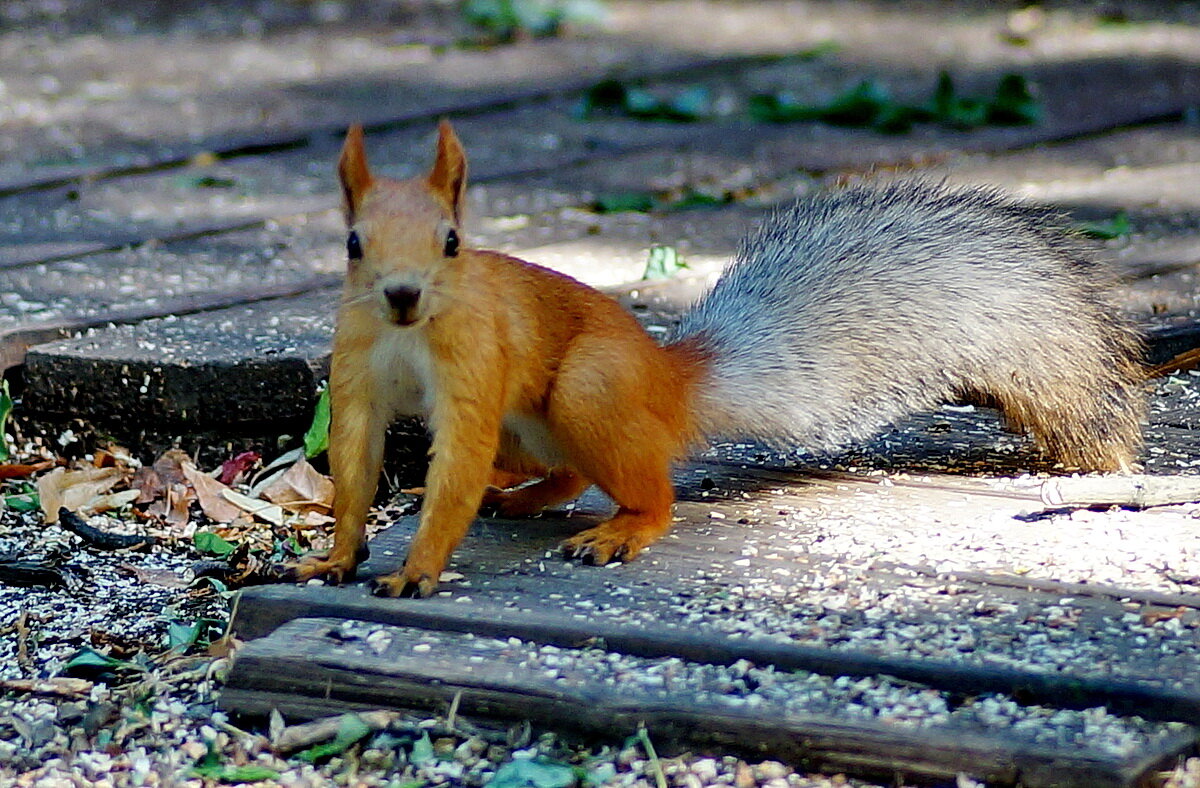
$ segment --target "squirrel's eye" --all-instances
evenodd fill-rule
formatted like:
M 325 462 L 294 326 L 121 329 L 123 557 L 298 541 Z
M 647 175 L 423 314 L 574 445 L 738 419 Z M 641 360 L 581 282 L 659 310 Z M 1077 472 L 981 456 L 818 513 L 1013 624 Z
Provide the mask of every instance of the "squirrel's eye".
M 451 228 L 447 234 L 444 247 L 444 257 L 454 257 L 458 255 L 459 249 L 459 238 L 455 229 Z
M 351 230 L 348 235 L 347 240 L 347 251 L 349 259 L 353 261 L 362 259 L 363 253 L 359 237 L 355 231 Z

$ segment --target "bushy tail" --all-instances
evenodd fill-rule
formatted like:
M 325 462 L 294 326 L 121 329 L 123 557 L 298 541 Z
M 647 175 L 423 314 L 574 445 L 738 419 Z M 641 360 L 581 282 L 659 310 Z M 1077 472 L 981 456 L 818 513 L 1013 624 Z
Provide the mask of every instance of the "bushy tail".
M 1030 432 L 1047 451 L 1068 466 L 1090 470 L 1128 469 L 1135 458 L 1145 406 L 1138 337 L 1108 302 L 1109 278 L 1088 244 L 1055 215 L 1016 204 L 990 189 L 959 189 L 914 179 L 881 186 L 861 186 L 808 198 L 780 212 L 747 239 L 716 285 L 683 320 L 672 342 L 697 348 L 710 365 L 695 401 L 698 428 L 708 437 L 748 437 L 779 445 L 828 450 L 866 437 L 908 414 L 954 399 L 999 406 L 1011 427 Z

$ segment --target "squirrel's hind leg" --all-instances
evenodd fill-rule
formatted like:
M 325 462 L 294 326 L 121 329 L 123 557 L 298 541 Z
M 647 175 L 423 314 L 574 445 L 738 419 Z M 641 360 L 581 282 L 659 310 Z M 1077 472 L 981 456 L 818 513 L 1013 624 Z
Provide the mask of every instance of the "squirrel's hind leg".
M 568 468 L 556 468 L 551 470 L 541 479 L 527 486 L 509 490 L 489 489 L 485 494 L 483 508 L 490 508 L 503 517 L 529 517 L 548 507 L 576 498 L 592 484 L 589 480 Z

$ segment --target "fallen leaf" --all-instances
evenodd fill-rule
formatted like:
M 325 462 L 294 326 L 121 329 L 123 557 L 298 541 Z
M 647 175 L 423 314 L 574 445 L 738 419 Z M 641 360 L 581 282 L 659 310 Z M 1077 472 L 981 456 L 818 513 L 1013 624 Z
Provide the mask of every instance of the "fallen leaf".
M 215 658 L 226 658 L 231 656 L 242 646 L 242 641 L 227 633 L 209 644 L 207 651 L 208 656 Z
M 37 480 L 36 484 L 42 509 L 45 515 L 45 522 L 52 524 L 57 522 L 59 508 L 65 508 L 73 512 L 91 512 L 90 506 L 94 501 L 115 486 L 122 476 L 121 471 L 115 467 L 103 468 L 85 467 L 80 469 L 69 471 L 63 468 L 57 468 Z
M 41 695 L 51 695 L 61 697 L 86 697 L 94 686 L 93 682 L 78 678 L 60 676 L 44 679 L 12 679 L 0 681 L 0 690 Z
M 283 511 L 281 507 L 275 504 L 243 495 L 229 488 L 225 488 L 220 492 L 223 498 L 241 510 L 276 526 L 283 524 Z
M 305 460 L 300 460 L 294 464 L 262 491 L 261 495 L 264 499 L 280 505 L 289 510 L 298 512 L 319 511 L 327 512 L 332 510 L 334 491 L 334 484 L 330 478 L 319 473 Z
M 89 504 L 87 508 L 88 513 L 94 514 L 120 508 L 136 501 L 140 494 L 138 490 L 126 490 L 116 493 L 112 493 L 96 497 Z
M 140 583 L 168 588 L 186 588 L 190 582 L 177 572 L 166 569 L 152 569 L 126 563 L 118 564 L 118 570 L 134 577 Z
M 0 479 L 25 478 L 43 470 L 53 467 L 55 463 L 52 459 L 34 464 L 0 464 Z
M 108 467 L 113 466 L 131 468 L 138 466 L 129 450 L 116 444 L 111 444 L 96 450 L 93 455 L 92 464 L 96 467 Z
M 141 468 L 134 476 L 132 486 L 140 491 L 137 503 L 151 503 L 146 513 L 161 518 L 170 525 L 182 525 L 188 523 L 188 509 L 195 496 L 182 471 L 182 464 L 190 461 L 189 455 L 180 450 L 172 448 L 159 457 L 150 468 Z
M 329 525 L 335 522 L 335 518 L 329 515 L 314 510 L 306 512 L 303 516 L 300 524 L 305 528 L 317 528 Z
M 1188 608 L 1182 606 L 1169 609 L 1146 606 L 1140 611 L 1141 623 L 1145 626 L 1149 626 L 1172 619 L 1177 619 L 1187 612 Z
M 257 463 L 261 460 L 261 455 L 254 451 L 245 451 L 222 463 L 221 470 L 217 480 L 228 486 L 234 484 L 242 477 Z
M 242 510 L 228 502 L 222 495 L 230 490 L 226 485 L 202 472 L 189 462 L 181 464 L 182 473 L 195 492 L 201 508 L 205 515 L 215 522 L 225 524 L 243 517 Z

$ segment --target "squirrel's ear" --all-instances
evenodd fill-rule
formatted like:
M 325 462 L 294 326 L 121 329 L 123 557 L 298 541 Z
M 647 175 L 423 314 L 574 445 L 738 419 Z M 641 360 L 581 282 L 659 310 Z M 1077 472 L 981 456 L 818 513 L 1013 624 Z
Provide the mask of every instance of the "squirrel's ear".
M 428 179 L 428 183 L 435 195 L 439 197 L 450 211 L 456 224 L 461 224 L 462 207 L 467 175 L 467 163 L 464 150 L 449 121 L 444 119 L 439 123 L 439 133 L 435 163 Z
M 348 224 L 353 223 L 365 193 L 372 183 L 373 179 L 368 166 L 364 145 L 364 136 L 361 124 L 355 124 L 349 127 L 338 163 L 338 175 L 343 195 L 343 208 Z

